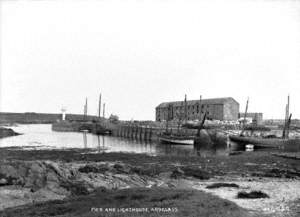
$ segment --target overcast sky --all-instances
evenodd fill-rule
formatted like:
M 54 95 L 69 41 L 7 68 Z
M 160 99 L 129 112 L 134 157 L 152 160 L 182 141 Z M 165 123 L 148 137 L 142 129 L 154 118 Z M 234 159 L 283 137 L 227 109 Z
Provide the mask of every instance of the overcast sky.
M 287 95 L 291 94 L 291 110 L 294 118 L 300 118 L 300 1 L 294 0 L 251 0 L 232 1 L 150 0 L 121 1 L 107 0 L 2 0 L 0 12 L 1 91 L 0 110 L 10 112 L 45 112 L 58 113 L 63 105 L 70 113 L 82 113 L 85 97 L 88 97 L 88 114 L 97 114 L 98 96 L 101 91 L 103 98 L 107 105 L 107 112 L 119 115 L 121 119 L 155 119 L 155 106 L 164 101 L 182 100 L 185 94 L 191 99 L 198 99 L 201 94 L 203 98 L 232 97 L 240 103 L 240 109 L 244 111 L 247 98 L 250 98 L 249 111 L 263 112 L 265 118 L 283 118 Z

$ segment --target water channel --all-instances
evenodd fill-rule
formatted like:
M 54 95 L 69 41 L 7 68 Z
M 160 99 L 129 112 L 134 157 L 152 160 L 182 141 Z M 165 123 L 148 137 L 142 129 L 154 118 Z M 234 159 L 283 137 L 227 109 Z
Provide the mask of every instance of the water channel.
M 20 125 L 11 127 L 14 131 L 22 134 L 22 135 L 4 138 L 0 140 L 0 147 L 19 147 L 25 149 L 60 149 L 77 148 L 88 149 L 92 152 L 98 153 L 101 152 L 120 152 L 143 153 L 154 155 L 182 155 L 186 156 L 191 155 L 198 155 L 202 156 L 211 155 L 228 155 L 232 148 L 222 145 L 217 145 L 195 149 L 193 145 L 173 145 L 161 144 L 158 142 L 153 142 L 149 143 L 116 137 L 106 136 L 99 136 L 88 133 L 74 132 L 56 132 L 51 130 L 51 124 L 33 124 L 31 125 Z

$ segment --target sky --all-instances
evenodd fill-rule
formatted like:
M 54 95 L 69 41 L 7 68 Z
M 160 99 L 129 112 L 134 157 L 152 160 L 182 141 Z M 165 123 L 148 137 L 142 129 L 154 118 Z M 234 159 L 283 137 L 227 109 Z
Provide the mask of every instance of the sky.
M 232 97 L 240 103 L 240 110 L 244 111 L 249 96 L 249 112 L 264 112 L 264 118 L 284 118 L 287 95 L 291 97 L 291 112 L 294 118 L 300 118 L 300 1 L 296 0 L 197 0 L 134 0 L 0 0 L 0 111 L 11 112 L 40 112 L 59 113 L 63 106 L 70 113 L 82 113 L 86 96 L 88 100 L 88 114 L 93 115 L 97 114 L 99 93 L 102 92 L 102 101 L 106 103 L 106 115 L 115 114 L 122 119 L 155 120 L 155 107 L 162 102 L 183 100 L 186 93 L 189 99 L 209 98 Z

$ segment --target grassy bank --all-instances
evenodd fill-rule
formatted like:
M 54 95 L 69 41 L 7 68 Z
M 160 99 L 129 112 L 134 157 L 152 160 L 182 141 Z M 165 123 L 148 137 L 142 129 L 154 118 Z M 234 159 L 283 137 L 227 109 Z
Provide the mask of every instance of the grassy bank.
M 70 216 L 74 217 L 113 216 L 120 216 L 124 217 L 135 216 L 155 217 L 162 216 L 170 216 L 174 217 L 195 216 L 200 217 L 204 216 L 215 217 L 243 217 L 252 216 L 245 210 L 231 202 L 203 192 L 199 191 L 172 189 L 154 188 L 150 189 L 134 188 L 136 189 L 112 190 L 107 190 L 101 189 L 88 196 L 75 197 L 71 199 L 62 201 L 55 201 L 44 203 L 37 205 L 23 206 L 13 209 L 8 209 L 0 213 L 2 217 L 17 217 L 26 216 L 39 217 L 56 216 L 65 217 Z M 108 212 L 104 208 L 113 208 Z M 139 208 L 141 209 L 131 210 L 127 208 Z

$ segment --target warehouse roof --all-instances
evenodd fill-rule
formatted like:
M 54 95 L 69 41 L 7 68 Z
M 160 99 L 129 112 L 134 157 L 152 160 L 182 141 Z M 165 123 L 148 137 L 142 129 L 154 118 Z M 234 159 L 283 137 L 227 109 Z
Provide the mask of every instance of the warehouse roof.
M 203 99 L 201 100 L 201 104 L 224 104 L 229 102 L 233 102 L 237 104 L 239 104 L 236 100 L 231 97 L 227 97 L 223 98 L 219 98 Z M 164 102 L 158 105 L 156 108 L 164 108 L 170 106 L 168 105 L 178 106 L 182 106 L 184 102 L 185 101 L 174 101 L 172 102 Z M 200 100 L 187 100 L 187 105 L 194 105 L 198 104 Z

